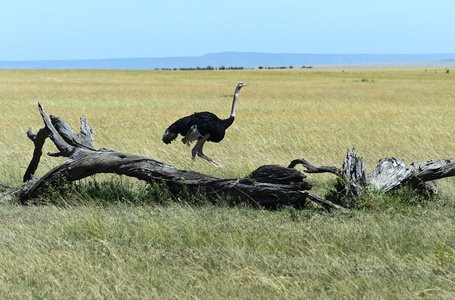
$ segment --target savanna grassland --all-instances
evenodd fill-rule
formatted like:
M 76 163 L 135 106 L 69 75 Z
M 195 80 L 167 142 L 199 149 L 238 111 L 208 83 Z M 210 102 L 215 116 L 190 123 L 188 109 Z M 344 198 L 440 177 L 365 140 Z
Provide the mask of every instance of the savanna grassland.
M 148 190 L 143 184 L 108 176 L 84 180 L 64 195 L 72 198 L 71 204 L 55 205 L 69 201 L 59 193 L 49 194 L 53 204 L 22 206 L 12 203 L 0 205 L 0 299 L 135 299 L 174 298 L 306 299 L 319 298 L 346 299 L 454 299 L 455 292 L 455 180 L 449 178 L 435 182 L 440 192 L 435 198 L 405 209 L 381 208 L 355 211 L 350 215 L 327 216 L 316 210 L 298 210 L 291 208 L 269 211 L 240 206 L 216 205 L 197 205 L 160 199 L 142 204 L 122 201 Z M 31 158 L 34 146 L 25 134 L 29 126 L 36 132 L 44 126 L 36 104 L 41 102 L 47 113 L 61 117 L 75 129 L 79 128 L 79 117 L 84 114 L 95 131 L 95 146 L 150 157 L 177 167 L 224 177 L 242 177 L 264 164 L 287 165 L 291 160 L 302 157 L 317 165 L 341 166 L 347 148 L 356 147 L 358 155 L 364 157 L 367 171 L 373 170 L 379 159 L 393 156 L 409 163 L 454 157 L 455 143 L 451 135 L 455 117 L 455 73 L 440 69 L 407 68 L 403 69 L 378 69 L 316 69 L 195 71 L 38 70 L 0 70 L 0 182 L 14 187 L 21 185 L 21 179 Z M 209 111 L 228 118 L 235 85 L 239 80 L 248 84 L 240 93 L 235 122 L 228 130 L 225 139 L 219 144 L 207 143 L 203 150 L 206 154 L 223 165 L 220 169 L 199 159 L 192 165 L 190 149 L 178 141 L 165 146 L 160 140 L 164 130 L 175 120 L 196 111 Z M 100 186 L 105 182 L 112 182 L 112 203 L 97 203 L 94 191 L 87 188 L 94 181 Z M 314 192 L 323 196 L 333 183 L 333 177 L 309 174 L 308 180 L 314 183 Z M 37 178 L 62 162 L 63 158 L 43 157 L 37 172 Z M 44 152 L 55 152 L 54 146 L 48 142 Z M 164 193 L 154 193 L 158 197 L 169 197 Z M 120 183 L 128 188 L 113 188 Z

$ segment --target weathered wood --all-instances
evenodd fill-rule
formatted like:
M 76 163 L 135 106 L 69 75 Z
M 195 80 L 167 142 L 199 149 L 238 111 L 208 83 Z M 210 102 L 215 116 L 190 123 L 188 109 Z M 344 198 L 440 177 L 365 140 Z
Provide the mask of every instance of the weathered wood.
M 33 157 L 24 176 L 25 185 L 9 194 L 16 196 L 24 203 L 39 193 L 45 185 L 58 183 L 62 178 L 69 181 L 78 180 L 99 173 L 111 173 L 133 177 L 148 182 L 164 182 L 171 193 L 177 194 L 185 190 L 195 193 L 203 191 L 209 197 L 227 196 L 234 201 L 246 202 L 268 207 L 274 207 L 285 204 L 304 205 L 308 200 L 317 203 L 328 210 L 342 208 L 316 195 L 306 192 L 312 188 L 312 184 L 304 180 L 307 176 L 293 168 L 298 164 L 302 164 L 306 173 L 330 173 L 342 177 L 346 183 L 340 192 L 343 196 L 358 196 L 364 191 L 368 191 L 371 187 L 386 192 L 407 185 L 426 190 L 433 194 L 437 192 L 431 180 L 447 177 L 455 175 L 455 160 L 437 160 L 413 164 L 406 166 L 403 160 L 392 158 L 381 159 L 373 172 L 366 175 L 363 157 L 356 157 L 356 149 L 348 150 L 341 169 L 325 166 L 315 166 L 303 158 L 292 161 L 287 168 L 275 165 L 266 165 L 258 168 L 248 178 L 225 179 L 214 176 L 179 169 L 150 158 L 104 149 L 93 149 L 94 134 L 85 117 L 81 116 L 81 132 L 77 135 L 64 120 L 53 116 L 48 117 L 41 104 L 37 104 L 45 125 L 36 135 L 31 129 L 26 133 L 35 145 Z M 42 148 L 48 136 L 60 152 L 48 155 L 68 157 L 67 161 L 50 171 L 40 178 L 33 178 L 42 154 Z
M 309 193 L 310 192 L 305 192 L 308 199 L 314 202 L 319 204 L 323 207 L 330 211 L 333 209 L 343 209 L 343 207 L 339 205 L 333 203 L 315 194 Z
M 321 166 L 317 167 L 303 158 L 292 161 L 289 167 L 293 167 L 301 163 L 307 170 L 303 171 L 307 173 L 331 173 L 342 177 L 346 182 L 345 187 L 338 192 L 345 196 L 357 196 L 364 191 L 374 189 L 385 192 L 405 186 L 410 186 L 420 191 L 428 192 L 432 195 L 437 194 L 437 189 L 432 181 L 447 177 L 455 176 L 455 160 L 451 159 L 443 160 L 435 160 L 418 163 L 413 163 L 407 167 L 403 160 L 398 160 L 394 158 L 384 158 L 379 161 L 375 170 L 369 174 L 366 174 L 364 162 L 362 157 L 357 157 L 355 147 L 352 150 L 348 149 L 341 170 L 334 167 Z
M 93 129 L 89 127 L 87 119 L 84 115 L 81 118 L 81 132 L 77 135 L 65 121 L 57 117 L 50 115 L 50 123 L 44 110 L 41 104 L 39 102 L 38 107 L 44 121 L 45 127 L 39 130 L 37 134 L 34 133 L 30 127 L 26 134 L 34 144 L 34 151 L 32 159 L 23 177 L 23 181 L 26 182 L 32 179 L 35 172 L 39 164 L 42 153 L 42 149 L 46 140 L 51 133 L 51 139 L 55 138 L 54 143 L 58 143 L 60 152 L 55 154 L 48 154 L 52 156 L 69 156 L 72 152 L 76 150 L 76 147 L 83 147 L 89 149 L 93 149 L 94 138 Z M 59 137 L 60 137 L 64 140 L 62 141 Z
M 311 189 L 311 183 L 303 181 L 306 176 L 299 171 L 275 165 L 261 166 L 247 178 L 224 179 L 191 171 L 181 170 L 150 158 L 104 149 L 97 150 L 93 148 L 94 135 L 85 117 L 81 118 L 81 133 L 77 134 L 61 119 L 53 116 L 49 119 L 41 104 L 37 104 L 46 128 L 41 129 L 37 136 L 29 129 L 29 137 L 35 144 L 35 154 L 23 179 L 29 180 L 23 186 L 12 193 L 24 203 L 38 194 L 45 185 L 57 184 L 63 179 L 67 181 L 75 181 L 99 173 L 111 173 L 133 177 L 148 182 L 164 182 L 171 193 L 176 194 L 186 190 L 192 193 L 198 193 L 202 191 L 209 197 L 227 196 L 234 201 L 246 202 L 265 207 L 274 207 L 287 204 L 296 205 L 304 205 L 308 196 L 304 191 Z M 32 178 L 37 168 L 42 151 L 42 147 L 47 136 L 51 139 L 60 152 L 48 155 L 68 157 L 68 160 L 50 171 L 40 178 Z M 314 200 L 329 209 L 338 207 L 323 198 Z
M 47 132 L 49 137 L 53 142 L 59 151 L 58 153 L 50 154 L 48 155 L 55 156 L 60 156 L 69 157 L 73 154 L 78 150 L 78 145 L 71 144 L 66 141 L 58 132 L 48 117 L 44 109 L 40 103 L 38 103 L 38 107 L 43 120 L 45 124 L 45 129 Z
M 384 158 L 379 161 L 377 166 L 375 170 L 367 176 L 369 182 L 375 189 L 386 192 L 402 184 L 411 174 L 411 169 L 405 165 L 404 160 L 398 160 L 394 158 Z
M 250 178 L 258 182 L 275 183 L 279 183 L 290 184 L 294 183 L 305 182 L 303 180 L 308 176 L 296 170 L 291 168 L 287 168 L 277 165 L 265 165 L 260 167 L 251 173 Z M 307 188 L 309 189 L 312 187 L 310 186 Z M 305 183 L 309 184 L 308 182 Z
M 68 181 L 75 181 L 99 173 L 112 173 L 132 177 L 149 182 L 164 182 L 171 193 L 177 194 L 187 189 L 192 193 L 196 193 L 202 190 L 210 197 L 217 197 L 221 195 L 229 195 L 233 200 L 257 204 L 261 206 L 270 207 L 287 204 L 297 205 L 305 201 L 305 195 L 300 192 L 311 188 L 311 184 L 303 182 L 295 183 L 275 183 L 257 182 L 251 179 L 224 179 L 191 171 L 180 170 L 174 167 L 149 158 L 114 151 L 100 150 L 80 150 L 64 163 L 50 171 L 41 178 L 27 182 L 15 195 L 23 202 L 37 195 L 41 188 L 46 184 L 58 183 L 62 178 Z
M 368 175 L 368 182 L 377 189 L 386 192 L 404 185 L 410 185 L 417 188 L 422 188 L 421 184 L 422 182 L 426 183 L 424 189 L 432 194 L 438 193 L 431 181 L 448 177 L 455 176 L 455 160 L 451 159 L 445 160 L 435 160 L 418 163 L 413 163 L 408 166 L 405 165 L 404 160 L 398 160 L 394 158 L 386 158 L 380 160 L 375 170 Z
M 58 132 L 67 143 L 73 145 L 84 146 L 88 148 L 93 149 L 94 145 L 94 133 L 93 128 L 90 128 L 88 122 L 87 118 L 85 116 L 81 116 L 80 121 L 81 125 L 79 134 L 76 134 L 68 124 L 63 120 L 57 117 L 50 115 L 51 122 Z
M 356 196 L 360 195 L 361 191 L 368 186 L 367 177 L 364 162 L 362 157 L 357 157 L 355 148 L 351 149 L 353 150 L 347 149 L 347 154 L 344 159 L 341 175 L 346 181 L 346 187 L 345 191 L 347 196 Z
M 310 162 L 303 158 L 299 159 L 297 159 L 292 161 L 289 165 L 288 168 L 294 168 L 297 164 L 301 164 L 307 169 L 303 172 L 310 173 L 331 173 L 337 175 L 341 175 L 341 170 L 338 169 L 334 167 L 326 166 L 320 166 L 318 167 L 310 163 Z
M 339 192 L 344 196 L 358 196 L 368 185 L 364 163 L 363 158 L 356 156 L 356 148 L 351 149 L 353 150 L 347 149 L 347 154 L 344 158 L 343 164 L 341 169 L 328 166 L 315 166 L 304 158 L 293 160 L 288 167 L 292 168 L 301 163 L 306 169 L 304 172 L 309 173 L 330 173 L 341 177 L 345 180 L 346 184 Z
M 40 131 L 36 134 L 34 133 L 30 127 L 28 131 L 27 130 L 27 135 L 29 138 L 34 144 L 34 150 L 32 159 L 23 177 L 23 182 L 26 182 L 32 179 L 33 175 L 37 169 L 38 166 L 42 155 L 42 149 L 46 139 L 48 136 L 47 130 L 45 128 L 38 130 Z
M 413 173 L 424 181 L 428 181 L 438 179 L 455 176 L 455 159 L 447 159 L 445 160 L 433 160 L 419 163 L 411 164 L 413 167 Z

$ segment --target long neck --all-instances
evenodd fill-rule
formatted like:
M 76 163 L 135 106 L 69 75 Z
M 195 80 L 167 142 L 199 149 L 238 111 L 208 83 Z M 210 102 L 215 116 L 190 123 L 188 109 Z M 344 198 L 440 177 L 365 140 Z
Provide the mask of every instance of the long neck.
M 237 103 L 240 89 L 238 88 L 236 88 L 234 95 L 232 106 L 230 117 L 233 118 L 235 117 L 235 110 Z
M 237 104 L 240 88 L 236 87 L 234 94 L 230 117 L 227 119 L 223 120 L 224 126 L 226 130 L 234 121 L 235 117 L 235 109 Z

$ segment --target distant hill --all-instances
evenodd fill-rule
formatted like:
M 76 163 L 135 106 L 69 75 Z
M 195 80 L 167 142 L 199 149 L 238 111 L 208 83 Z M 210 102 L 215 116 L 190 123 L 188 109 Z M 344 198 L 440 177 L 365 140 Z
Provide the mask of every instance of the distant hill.
M 382 66 L 389 64 L 396 66 L 403 64 L 407 66 L 444 66 L 448 67 L 455 66 L 455 53 L 443 54 L 285 54 L 279 54 L 248 52 L 223 52 L 199 56 L 177 57 L 149 58 L 96 59 L 92 60 L 45 60 L 23 61 L 0 61 L 0 69 L 121 69 L 132 70 L 169 68 L 170 69 L 205 67 L 210 66 L 215 68 L 226 67 L 242 67 L 247 68 L 293 66 L 339 67 Z
M 315 65 L 314 68 L 361 68 L 359 67 L 366 68 L 382 68 L 405 67 L 412 67 L 443 68 L 455 67 L 455 59 L 442 59 L 440 60 L 411 61 L 389 62 L 358 63 L 340 64 L 333 64 Z

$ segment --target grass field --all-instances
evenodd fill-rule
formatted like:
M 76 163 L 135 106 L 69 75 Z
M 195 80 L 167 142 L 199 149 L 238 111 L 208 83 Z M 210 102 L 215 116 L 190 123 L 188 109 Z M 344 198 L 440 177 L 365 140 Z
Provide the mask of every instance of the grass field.
M 455 180 L 445 179 L 436 182 L 440 193 L 433 202 L 404 211 L 359 211 L 350 216 L 327 217 L 313 210 L 284 209 L 274 212 L 248 208 L 177 203 L 139 205 L 119 203 L 108 205 L 83 200 L 90 195 L 74 193 L 81 205 L 59 206 L 19 206 L 11 203 L 0 207 L 0 299 L 173 298 L 245 298 L 249 299 L 282 298 L 413 299 L 417 298 L 450 299 L 455 298 Z M 95 146 L 151 157 L 180 168 L 225 177 L 245 176 L 261 165 L 272 163 L 286 166 L 291 160 L 302 157 L 317 165 L 341 166 L 347 148 L 357 147 L 358 155 L 364 157 L 368 172 L 373 170 L 379 159 L 386 157 L 404 158 L 407 163 L 454 157 L 455 142 L 451 137 L 455 114 L 455 74 L 439 69 L 407 68 L 403 69 L 322 69 L 206 71 L 0 70 L 0 183 L 19 187 L 34 148 L 25 133 L 30 126 L 35 132 L 44 126 L 37 108 L 37 101 L 42 103 L 47 113 L 61 117 L 75 129 L 79 128 L 79 117 L 84 114 L 95 131 Z M 234 123 L 220 144 L 206 144 L 203 152 L 224 166 L 218 169 L 200 159 L 192 166 L 190 149 L 178 141 L 166 146 L 160 141 L 164 130 L 175 120 L 195 111 L 212 111 L 221 117 L 229 115 L 234 87 L 239 80 L 249 85 L 242 89 Z M 307 179 L 315 184 L 315 192 L 323 195 L 332 179 L 329 175 L 310 175 Z M 41 176 L 64 159 L 43 157 L 36 176 Z M 44 152 L 55 152 L 54 146 L 48 142 Z M 98 176 L 96 181 L 110 180 L 109 176 Z

